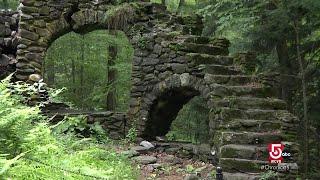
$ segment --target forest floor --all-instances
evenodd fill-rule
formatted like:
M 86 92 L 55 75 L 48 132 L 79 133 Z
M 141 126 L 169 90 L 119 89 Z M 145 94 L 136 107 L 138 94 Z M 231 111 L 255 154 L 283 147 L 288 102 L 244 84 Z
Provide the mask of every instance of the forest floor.
M 164 180 L 189 180 L 196 178 L 195 176 L 201 179 L 206 179 L 210 180 L 215 178 L 215 166 L 208 162 L 204 162 L 200 160 L 185 157 L 181 157 L 174 152 L 169 153 L 164 151 L 159 151 L 156 147 L 156 149 L 151 148 L 151 149 L 144 148 L 136 144 L 121 144 L 121 143 L 114 146 L 114 147 L 119 154 L 125 154 L 129 157 L 132 162 L 132 165 L 136 167 L 140 172 L 139 180 L 147 180 L 151 179 Z
M 148 156 L 152 156 L 157 157 L 157 162 L 160 166 L 155 168 L 154 164 L 142 165 L 140 167 L 141 172 L 140 179 L 143 180 L 147 179 L 176 180 L 181 180 L 190 178 L 195 175 L 204 179 L 212 179 L 212 173 L 215 168 L 212 164 L 199 161 L 190 159 L 176 157 L 172 155 L 165 153 L 160 153 L 154 152 L 152 153 L 148 153 Z

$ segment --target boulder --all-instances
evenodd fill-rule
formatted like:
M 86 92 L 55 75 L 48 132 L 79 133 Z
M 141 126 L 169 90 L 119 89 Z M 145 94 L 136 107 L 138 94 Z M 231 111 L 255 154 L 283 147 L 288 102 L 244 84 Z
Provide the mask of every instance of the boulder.
M 149 149 L 149 148 L 141 146 L 135 146 L 133 147 L 129 150 L 133 150 L 136 151 L 140 153 L 146 153 Z
M 125 151 L 121 152 L 121 154 L 130 158 L 133 157 L 138 156 L 140 153 L 134 150 L 127 150 L 129 151 Z
M 141 164 L 150 164 L 155 163 L 157 162 L 157 158 L 153 156 L 139 156 L 135 157 L 132 159 Z
M 142 141 L 140 144 L 140 146 L 147 147 L 145 148 L 152 149 L 156 147 L 151 143 L 147 141 Z

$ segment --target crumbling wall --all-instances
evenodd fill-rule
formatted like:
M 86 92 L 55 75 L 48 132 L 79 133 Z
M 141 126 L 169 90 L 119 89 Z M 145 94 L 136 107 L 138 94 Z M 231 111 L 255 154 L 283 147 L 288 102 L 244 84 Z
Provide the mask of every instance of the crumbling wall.
M 17 33 L 18 27 L 19 16 L 18 12 L 5 10 L 1 10 L 0 13 L 0 79 L 2 79 L 8 75 L 9 74 L 14 72 L 16 68 L 16 51 L 18 43 Z

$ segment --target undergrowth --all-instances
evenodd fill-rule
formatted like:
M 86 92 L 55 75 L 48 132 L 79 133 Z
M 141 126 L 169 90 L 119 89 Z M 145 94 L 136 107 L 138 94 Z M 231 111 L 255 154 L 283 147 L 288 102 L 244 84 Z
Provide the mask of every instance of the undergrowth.
M 22 96 L 18 92 L 23 91 L 9 82 L 9 78 L 0 82 L 0 179 L 81 179 L 136 179 L 137 176 L 136 169 L 131 165 L 126 157 L 121 156 L 111 149 L 105 150 L 97 141 L 95 137 L 83 138 L 81 139 L 76 137 L 74 132 L 62 133 L 60 126 L 65 126 L 65 124 L 51 125 L 47 123 L 48 119 L 40 114 L 39 107 L 29 107 L 21 103 Z

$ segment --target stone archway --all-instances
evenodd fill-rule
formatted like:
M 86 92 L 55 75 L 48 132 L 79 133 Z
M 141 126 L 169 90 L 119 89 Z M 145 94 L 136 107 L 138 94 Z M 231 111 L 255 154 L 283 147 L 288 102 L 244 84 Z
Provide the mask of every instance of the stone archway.
M 23 1 L 21 9 L 22 13 L 18 31 L 19 40 L 17 48 L 17 61 L 18 59 L 16 77 L 20 80 L 27 80 L 30 74 L 41 74 L 42 69 L 41 69 L 45 54 L 47 49 L 54 40 L 63 35 L 71 31 L 80 33 L 84 33 L 99 29 L 120 30 L 125 31 L 128 37 L 131 39 L 129 32 L 130 31 L 133 23 L 137 21 L 131 13 L 134 13 L 144 7 L 138 6 L 133 8 L 133 4 L 126 4 L 122 6 L 109 6 L 113 4 L 109 2 L 97 3 L 85 1 L 74 2 L 46 1 L 41 1 L 41 5 L 36 2 Z M 121 23 L 114 23 L 115 19 L 121 21 Z
M 199 96 L 203 97 L 207 101 L 208 109 L 210 104 L 209 97 L 210 87 L 205 84 L 204 80 L 191 75 L 188 73 L 184 73 L 182 74 L 175 74 L 161 82 L 156 85 L 152 92 L 147 94 L 144 99 L 144 103 L 145 111 L 148 112 L 146 116 L 141 118 L 138 124 L 145 124 L 142 126 L 140 126 L 139 132 L 141 132 L 143 137 L 152 138 L 156 136 L 164 136 L 170 129 L 171 123 L 176 117 L 178 113 L 184 105 L 194 97 Z M 144 110 L 140 110 L 143 112 Z
M 130 123 L 135 121 L 140 135 L 152 135 L 163 134 L 177 111 L 168 114 L 168 120 L 164 125 L 161 131 L 152 131 L 160 119 L 154 118 L 167 108 L 157 108 L 159 102 L 163 101 L 175 110 L 193 96 L 198 94 L 207 99 L 208 107 L 212 109 L 209 114 L 210 129 L 215 131 L 213 139 L 220 165 L 227 171 L 260 172 L 260 165 L 267 163 L 267 158 L 256 154 L 267 154 L 266 149 L 268 143 L 283 141 L 290 141 L 286 146 L 295 156 L 299 153 L 296 149 L 297 118 L 284 109 L 286 104 L 268 90 L 273 88 L 269 78 L 245 74 L 246 63 L 251 64 L 245 56 L 237 58 L 228 56 L 229 41 L 222 39 L 215 39 L 199 36 L 203 27 L 201 19 L 197 16 L 191 16 L 183 17 L 166 12 L 163 6 L 146 2 L 136 2 L 124 5 L 114 6 L 112 1 L 90 1 L 86 0 L 70 1 L 58 1 L 44 0 L 34 1 L 22 0 L 18 34 L 19 38 L 16 54 L 17 64 L 16 78 L 25 81 L 33 74 L 41 74 L 42 63 L 47 48 L 56 37 L 70 30 L 81 30 L 85 27 L 115 29 L 109 23 L 120 17 L 118 12 L 129 19 L 127 28 L 116 29 L 126 32 L 134 48 L 135 52 L 132 64 L 132 87 L 130 97 L 130 111 L 121 119 L 128 119 Z M 132 14 L 127 12 L 129 6 L 132 10 Z M 151 133 L 145 130 L 151 126 Z M 116 120 L 113 124 L 119 123 Z

